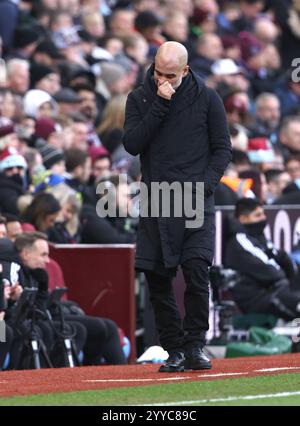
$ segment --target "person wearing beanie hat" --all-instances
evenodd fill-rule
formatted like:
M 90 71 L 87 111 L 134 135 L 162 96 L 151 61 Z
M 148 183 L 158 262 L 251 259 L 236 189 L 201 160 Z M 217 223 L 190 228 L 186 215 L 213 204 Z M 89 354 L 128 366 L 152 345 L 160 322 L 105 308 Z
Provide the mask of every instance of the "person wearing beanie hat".
M 64 57 L 59 51 L 55 45 L 52 41 L 45 40 L 38 44 L 38 45 L 34 52 L 32 57 L 33 61 L 37 63 L 42 64 L 49 66 L 52 66 L 55 62 L 60 60 L 64 60 Z
M 32 89 L 34 90 L 29 90 L 26 94 L 23 99 L 23 106 L 25 114 L 32 117 L 36 119 L 43 117 L 51 117 L 57 109 L 57 105 L 53 98 L 46 92 L 38 89 Z
M 37 120 L 36 119 L 35 128 L 35 135 L 36 137 L 44 139 L 46 141 L 51 134 L 56 132 L 57 130 L 57 126 L 55 122 L 55 121 L 50 118 L 41 118 Z
M 23 25 L 15 29 L 13 47 L 14 45 L 13 57 L 18 57 L 24 59 L 29 59 L 35 50 L 37 46 L 40 37 L 38 32 L 27 25 Z
M 25 172 L 27 168 L 27 164 L 23 156 L 18 153 L 14 148 L 7 148 L 0 154 L 0 210 L 3 212 L 17 215 L 18 213 L 17 201 L 19 197 L 25 193 Z
M 101 83 L 104 83 L 105 87 L 104 86 L 104 97 L 105 95 L 105 88 L 107 89 L 109 93 L 107 97 L 118 94 L 126 93 L 128 89 L 128 86 L 125 68 L 119 64 L 114 62 L 105 62 L 101 64 L 101 72 L 100 76 L 97 81 L 97 88 L 100 93 L 103 93 L 103 91 L 101 87 Z
M 63 175 L 64 174 L 66 170 L 65 165 L 65 160 L 63 151 L 56 149 L 49 144 L 44 144 L 43 146 L 39 148 L 39 151 L 42 156 L 43 160 L 43 163 L 46 169 L 50 170 L 54 173 L 59 175 Z
M 31 88 L 36 89 L 42 90 L 48 93 L 52 96 L 58 91 L 59 91 L 61 87 L 60 82 L 60 75 L 58 71 L 51 67 L 41 64 L 33 64 L 30 70 L 31 82 Z
M 0 155 L 0 172 L 3 172 L 4 170 L 16 168 L 20 168 L 25 170 L 27 169 L 27 165 L 24 157 L 18 153 L 15 149 L 11 148 L 6 148 Z
M 4 117 L 0 117 L 0 151 L 5 149 L 7 147 L 11 147 L 18 148 L 19 144 L 19 140 L 15 132 L 15 126 L 14 124 L 11 120 Z
M 14 125 L 14 123 L 9 119 L 4 117 L 0 117 L 0 138 L 4 137 L 15 132 Z

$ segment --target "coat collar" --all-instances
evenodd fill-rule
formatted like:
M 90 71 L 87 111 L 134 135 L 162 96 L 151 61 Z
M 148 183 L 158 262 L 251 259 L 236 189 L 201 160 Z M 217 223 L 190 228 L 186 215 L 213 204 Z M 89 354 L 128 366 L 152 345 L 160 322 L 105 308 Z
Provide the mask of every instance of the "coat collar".
M 172 98 L 170 107 L 170 111 L 178 112 L 183 110 L 195 102 L 201 92 L 205 86 L 204 81 L 198 76 L 190 68 L 188 75 L 184 77 L 182 83 L 176 91 Z M 144 88 L 146 92 L 147 97 L 153 101 L 155 100 L 157 91 L 157 87 L 154 78 L 154 62 L 148 70 L 145 79 L 144 84 Z

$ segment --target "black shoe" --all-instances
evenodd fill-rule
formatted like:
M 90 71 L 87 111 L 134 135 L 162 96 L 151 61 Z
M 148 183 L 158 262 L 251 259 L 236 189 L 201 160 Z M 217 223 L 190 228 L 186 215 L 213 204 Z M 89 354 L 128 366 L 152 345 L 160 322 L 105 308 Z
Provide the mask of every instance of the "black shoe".
M 194 347 L 192 348 L 187 350 L 185 354 L 185 363 L 184 365 L 186 370 L 192 369 L 193 370 L 211 369 L 212 365 L 208 357 L 204 354 L 203 350 L 199 347 Z
M 184 371 L 184 363 L 185 361 L 184 352 L 178 351 L 171 353 L 165 364 L 164 364 L 159 368 L 159 372 L 180 372 Z

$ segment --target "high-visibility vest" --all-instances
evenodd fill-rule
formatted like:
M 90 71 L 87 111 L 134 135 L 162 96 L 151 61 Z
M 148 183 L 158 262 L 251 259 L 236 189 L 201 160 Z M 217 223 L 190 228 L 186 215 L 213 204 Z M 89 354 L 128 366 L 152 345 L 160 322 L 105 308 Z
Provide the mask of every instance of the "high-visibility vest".
M 230 176 L 223 176 L 220 181 L 232 189 L 238 196 L 238 197 L 242 197 L 246 196 L 247 192 L 251 189 L 253 184 L 253 180 L 250 178 L 245 179 L 229 177 Z

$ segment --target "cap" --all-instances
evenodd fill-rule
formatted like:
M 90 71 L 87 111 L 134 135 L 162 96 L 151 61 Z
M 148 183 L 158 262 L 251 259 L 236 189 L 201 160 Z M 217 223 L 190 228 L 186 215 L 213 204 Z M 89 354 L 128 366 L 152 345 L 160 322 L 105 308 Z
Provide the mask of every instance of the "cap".
M 211 69 L 214 75 L 219 76 L 231 75 L 238 74 L 243 72 L 243 68 L 237 65 L 236 64 L 232 59 L 221 59 L 216 61 L 215 61 L 211 67 Z
M 78 103 L 82 101 L 81 97 L 76 94 L 76 92 L 69 88 L 62 88 L 62 89 L 55 93 L 53 97 L 58 102 L 71 103 Z

